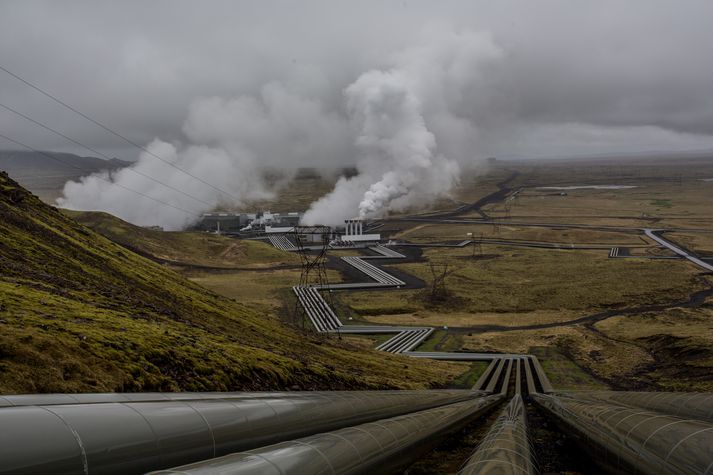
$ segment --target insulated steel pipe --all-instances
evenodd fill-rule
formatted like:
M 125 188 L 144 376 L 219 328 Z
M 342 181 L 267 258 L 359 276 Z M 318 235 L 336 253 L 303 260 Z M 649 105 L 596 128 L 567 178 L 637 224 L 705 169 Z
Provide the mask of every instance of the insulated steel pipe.
M 501 387 L 500 394 L 504 397 L 506 397 L 508 392 L 512 368 L 513 365 L 516 360 L 510 359 L 507 362 L 507 368 L 505 373 Z
M 596 460 L 618 472 L 654 474 L 710 474 L 713 470 L 713 423 L 677 417 L 616 404 L 599 404 L 586 400 L 540 394 L 534 394 L 532 399 L 558 419 L 560 423 L 586 439 L 586 448 L 598 453 Z
M 486 387 L 486 391 L 491 392 L 495 392 L 498 383 L 504 366 L 506 365 L 507 360 L 505 359 L 498 360 L 498 364 L 492 374 L 488 383 Z
M 423 394 L 423 391 L 412 391 L 405 390 L 401 391 L 296 391 L 284 392 L 278 391 L 272 392 L 266 391 L 244 392 L 174 392 L 106 393 L 58 393 L 36 394 L 0 395 L 0 409 L 7 407 L 77 404 L 93 404 L 104 403 L 182 401 L 189 401 L 222 399 L 226 400 L 280 398 L 292 399 L 304 397 L 313 398 L 321 395 L 327 397 L 335 394 L 339 395 L 360 394 L 375 394 L 379 393 L 407 395 L 412 394 Z M 450 393 L 454 394 L 465 393 L 465 390 L 443 390 L 441 391 L 429 391 L 429 393 Z M 477 387 L 471 390 L 476 391 Z
M 483 474 L 500 475 L 530 475 L 536 473 L 531 456 L 531 450 L 527 432 L 525 409 L 521 396 L 516 394 L 500 415 L 476 450 L 464 465 L 458 474 L 469 475 Z
M 553 391 L 553 388 L 548 378 L 537 357 L 531 356 L 528 358 L 531 360 L 541 386 L 544 393 L 548 393 Z
M 603 403 L 614 403 L 643 408 L 650 410 L 681 417 L 690 418 L 713 422 L 713 393 L 650 392 L 608 391 L 594 391 L 580 392 L 565 392 L 557 394 L 582 400 L 588 400 Z
M 524 368 L 526 384 L 526 389 L 528 394 L 532 394 L 537 392 L 537 389 L 534 380 L 531 367 L 529 358 L 525 357 L 522 361 Z
M 483 397 L 370 423 L 278 444 L 166 470 L 156 471 L 152 475 L 165 474 L 197 475 L 226 474 L 237 475 L 260 474 L 269 475 L 308 474 L 312 475 L 329 474 L 363 474 L 373 470 L 379 473 L 387 473 L 412 461 L 420 455 L 418 448 L 433 443 L 441 436 L 462 426 L 474 417 L 485 412 L 501 400 L 501 395 Z
M 484 390 L 486 381 L 497 365 L 499 360 L 493 358 L 489 365 L 483 373 L 476 382 L 472 389 L 475 390 Z
M 105 403 L 116 402 L 149 402 L 172 401 L 217 399 L 250 399 L 284 397 L 312 396 L 321 393 L 308 391 L 302 392 L 186 392 L 170 393 L 156 392 L 134 393 L 78 393 L 74 394 L 64 393 L 6 395 L 0 396 L 0 408 L 15 406 L 28 406 L 70 404 Z
M 75 474 L 79 473 L 126 474 L 139 473 L 188 463 L 344 427 L 472 399 L 483 393 L 462 390 L 433 390 L 429 391 L 352 391 L 284 393 L 234 393 L 213 399 L 204 394 L 183 400 L 131 402 L 99 402 L 83 404 L 55 404 L 0 407 L 0 473 L 27 474 L 32 473 Z M 104 395 L 96 399 L 112 399 L 115 395 Z M 50 399 L 59 399 L 61 395 L 53 395 Z

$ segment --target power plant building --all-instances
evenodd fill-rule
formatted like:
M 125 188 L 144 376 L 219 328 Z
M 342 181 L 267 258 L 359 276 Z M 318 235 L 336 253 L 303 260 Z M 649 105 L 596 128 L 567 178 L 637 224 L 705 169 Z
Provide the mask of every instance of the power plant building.
M 374 242 L 378 242 L 381 238 L 380 234 L 363 234 L 363 220 L 358 218 L 345 220 L 345 232 L 341 237 L 342 241 L 357 243 Z
M 247 227 L 251 230 L 256 230 L 272 228 L 290 228 L 299 224 L 302 214 L 298 212 L 291 212 L 283 214 L 266 211 L 255 213 L 232 213 L 224 212 L 204 213 L 200 222 L 194 227 L 198 230 L 225 233 L 237 233 L 243 230 Z

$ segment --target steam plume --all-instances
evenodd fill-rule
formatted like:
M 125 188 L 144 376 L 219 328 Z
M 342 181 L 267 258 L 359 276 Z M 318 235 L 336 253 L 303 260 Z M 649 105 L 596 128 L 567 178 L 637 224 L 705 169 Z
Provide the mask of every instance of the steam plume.
M 339 224 L 343 219 L 357 215 L 361 218 L 377 217 L 391 211 L 401 211 L 430 204 L 437 198 L 448 194 L 458 180 L 459 164 L 453 157 L 448 158 L 438 151 L 437 136 L 445 138 L 453 155 L 464 162 L 474 161 L 477 132 L 472 122 L 458 114 L 459 98 L 466 88 L 477 82 L 478 70 L 482 62 L 499 57 L 500 52 L 488 35 L 470 33 L 460 34 L 433 31 L 425 44 L 397 54 L 398 66 L 387 71 L 372 70 L 363 74 L 345 90 L 347 108 L 356 137 L 354 142 L 358 152 L 357 163 L 358 175 L 349 179 L 343 178 L 338 181 L 333 191 L 313 204 L 304 217 L 304 223 Z M 428 126 L 439 131 L 437 135 Z
M 263 86 L 259 96 L 245 95 L 230 99 L 215 97 L 197 99 L 191 105 L 182 129 L 189 145 L 171 144 L 156 138 L 147 148 L 152 154 L 143 153 L 131 168 L 189 194 L 199 201 L 156 183 L 127 169 L 84 177 L 78 182 L 71 181 L 65 184 L 62 197 L 56 201 L 59 206 L 71 209 L 105 211 L 138 225 L 160 225 L 169 230 L 183 229 L 199 220 L 200 214 L 221 205 L 232 208 L 239 207 L 253 201 L 268 199 L 274 195 L 263 182 L 260 166 L 281 164 L 284 170 L 306 164 L 312 159 L 324 164 L 330 156 L 343 155 L 348 133 L 346 122 L 335 114 L 325 111 L 320 101 L 304 97 L 285 88 L 282 84 L 273 82 Z M 156 155 L 177 166 L 180 170 L 164 163 L 151 155 Z M 185 171 L 216 187 L 211 187 L 180 171 Z M 135 190 L 159 201 L 153 201 L 128 190 Z M 177 208 L 169 207 L 162 203 L 169 203 Z
M 369 71 L 346 89 L 348 109 L 358 133 L 355 143 L 360 153 L 358 164 L 359 175 L 350 179 L 341 179 L 332 192 L 315 203 L 304 217 L 305 222 L 334 224 L 357 213 L 362 218 L 377 216 L 389 210 L 398 211 L 429 202 L 437 196 L 448 192 L 457 179 L 458 167 L 456 162 L 436 154 L 436 138 L 426 127 L 421 111 L 421 104 L 409 87 L 403 73 L 396 71 Z
M 355 163 L 358 173 L 355 177 L 339 179 L 334 190 L 314 203 L 303 218 L 306 223 L 337 224 L 352 216 L 371 217 L 431 204 L 439 196 L 447 195 L 458 179 L 459 164 L 474 161 L 478 134 L 473 121 L 473 108 L 463 98 L 476 96 L 483 64 L 501 55 L 488 34 L 435 29 L 427 31 L 416 46 L 396 52 L 389 57 L 390 68 L 368 70 L 335 96 L 330 83 L 308 80 L 315 75 L 299 75 L 299 81 L 286 74 L 284 82 L 270 81 L 261 87 L 258 94 L 245 94 L 232 98 L 210 97 L 194 100 L 183 125 L 184 143 L 169 143 L 156 138 L 148 147 L 152 154 L 142 154 L 132 168 L 192 195 L 196 200 L 123 169 L 110 175 L 92 175 L 66 184 L 57 205 L 72 209 L 107 211 L 140 226 L 158 224 L 167 229 L 182 229 L 198 220 L 200 214 L 219 206 L 236 207 L 272 196 L 261 178 L 261 166 L 280 166 L 284 171 L 303 166 L 328 167 Z M 155 154 L 226 192 L 221 192 L 150 156 Z M 126 190 L 134 190 L 191 212 L 186 213 Z

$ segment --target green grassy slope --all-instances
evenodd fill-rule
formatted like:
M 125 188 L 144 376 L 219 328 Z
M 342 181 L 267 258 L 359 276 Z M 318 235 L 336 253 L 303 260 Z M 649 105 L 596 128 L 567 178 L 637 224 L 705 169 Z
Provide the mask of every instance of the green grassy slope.
M 63 210 L 68 216 L 115 242 L 144 255 L 163 260 L 192 265 L 216 267 L 262 267 L 283 264 L 298 264 L 299 260 L 295 255 L 279 250 L 266 243 L 255 241 L 241 241 L 223 236 L 197 232 L 165 232 L 148 229 L 133 225 L 107 213 Z
M 335 340 L 324 341 L 312 335 L 297 333 L 273 318 L 259 314 L 233 301 L 217 296 L 177 274 L 114 243 L 45 204 L 0 171 L 0 393 L 103 391 L 282 389 L 297 385 L 303 389 L 328 388 L 425 387 L 444 384 L 463 368 L 459 365 L 420 361 L 363 350 Z

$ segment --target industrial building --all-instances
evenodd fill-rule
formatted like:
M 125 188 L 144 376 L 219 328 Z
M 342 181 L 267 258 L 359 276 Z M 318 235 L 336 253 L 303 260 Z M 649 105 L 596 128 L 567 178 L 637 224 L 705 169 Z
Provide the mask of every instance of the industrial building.
M 298 224 L 302 216 L 301 212 L 277 213 L 273 213 L 269 211 L 262 211 L 255 213 L 239 213 L 221 212 L 207 213 L 203 214 L 201 220 L 196 224 L 195 229 L 203 231 L 208 231 L 220 233 L 237 233 L 242 231 L 266 230 L 269 228 L 290 228 Z
M 341 237 L 341 241 L 351 243 L 357 244 L 374 243 L 379 242 L 381 238 L 380 234 L 363 234 L 364 220 L 359 218 L 354 218 L 345 220 L 345 232 Z

